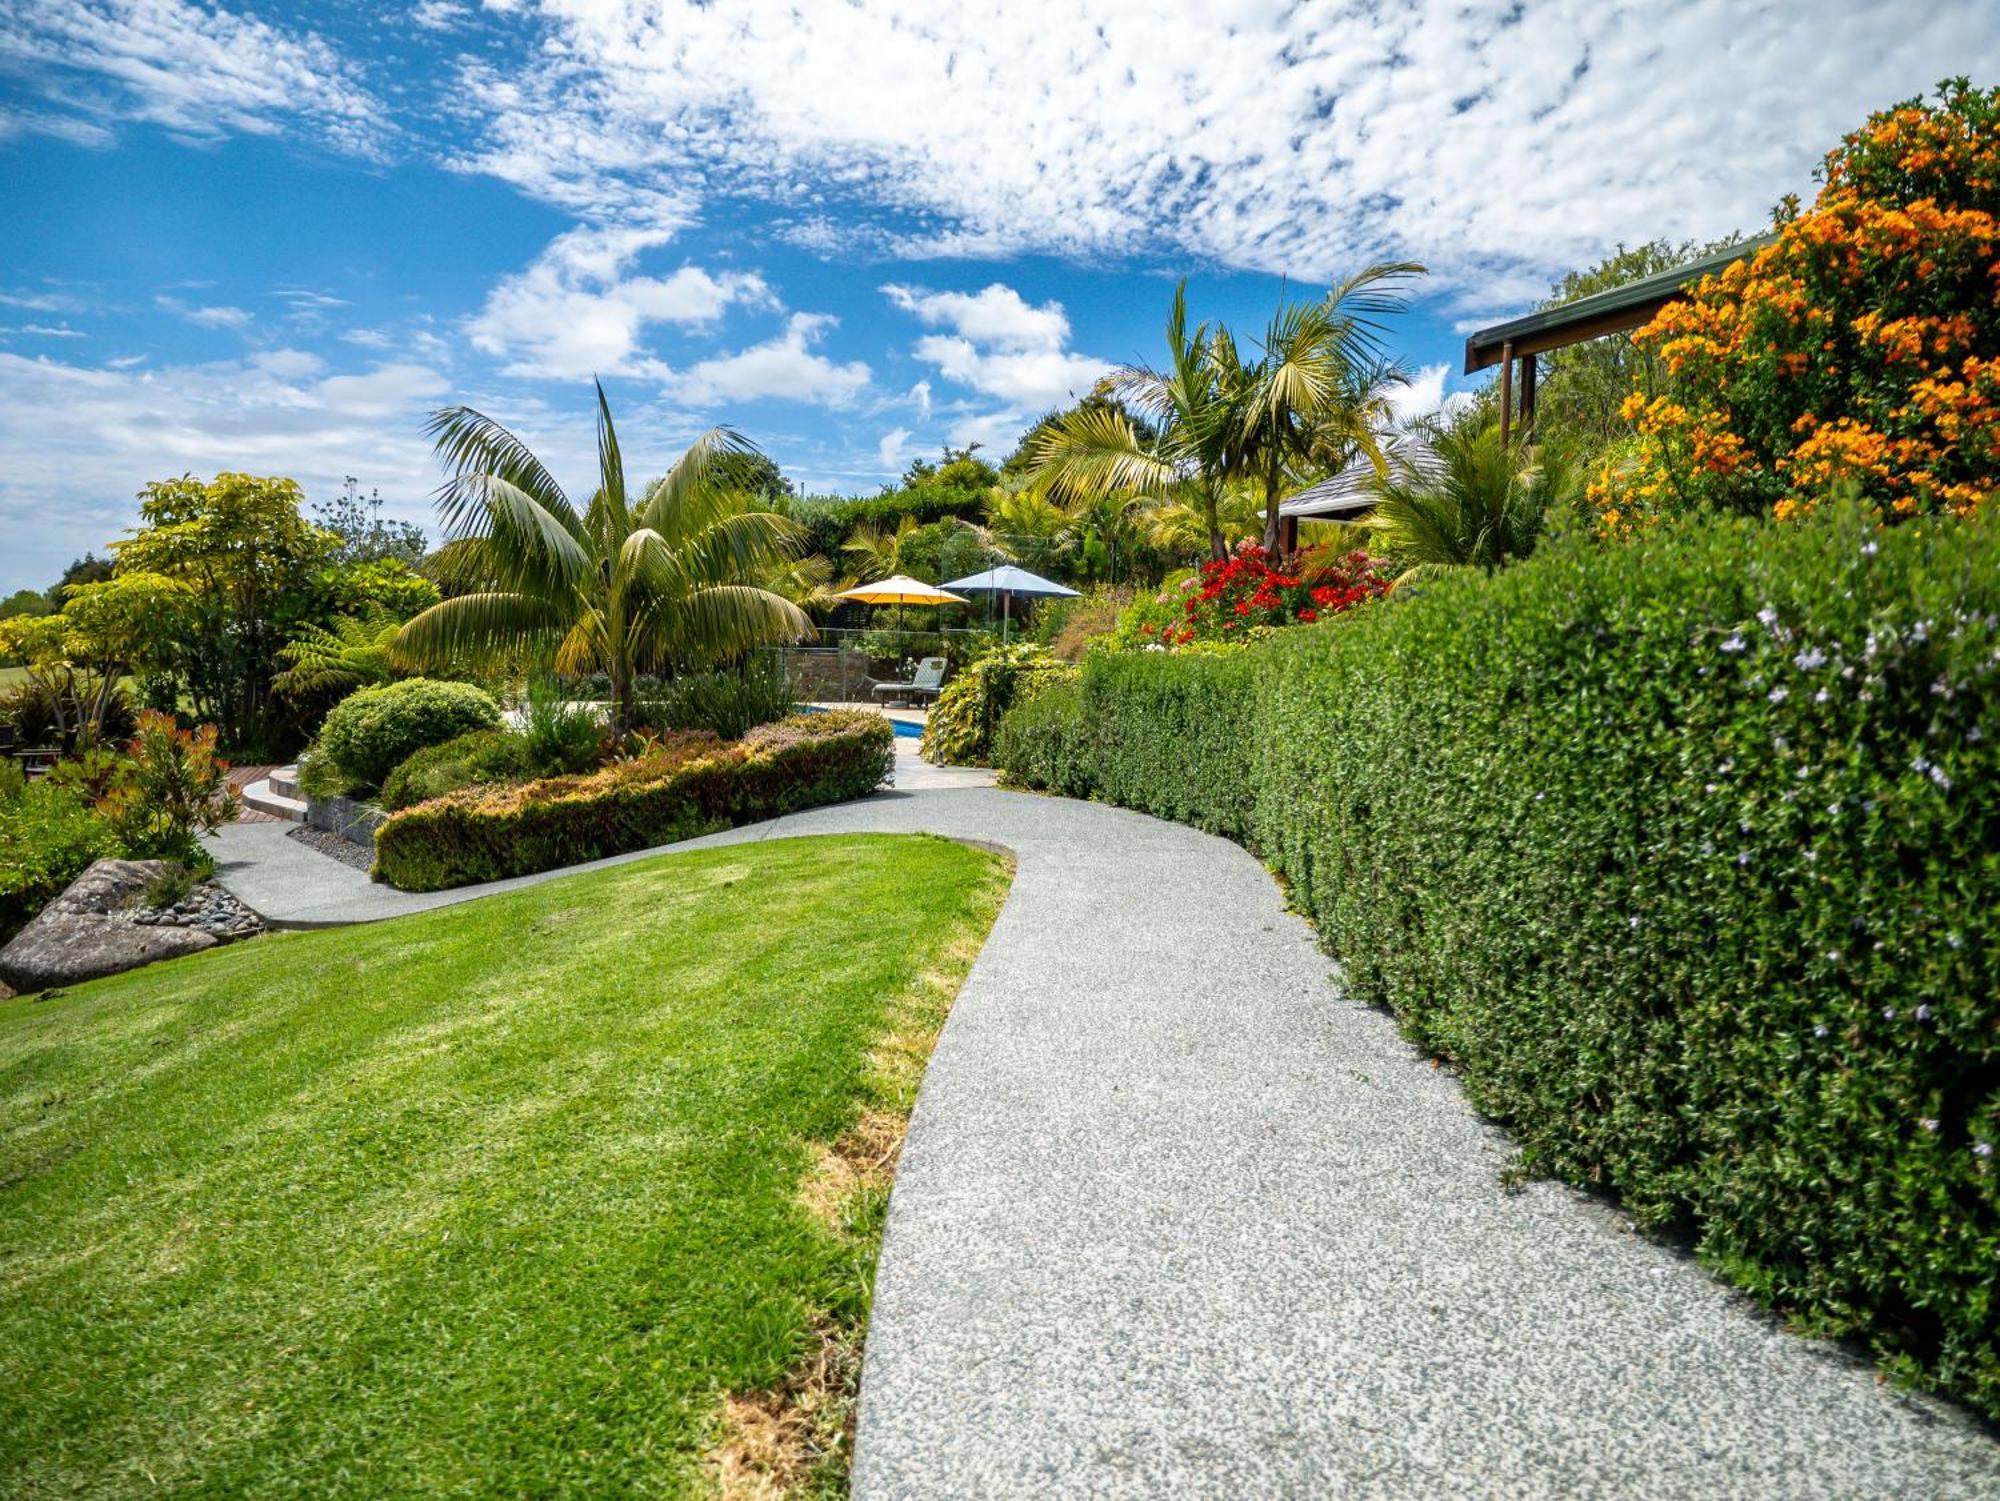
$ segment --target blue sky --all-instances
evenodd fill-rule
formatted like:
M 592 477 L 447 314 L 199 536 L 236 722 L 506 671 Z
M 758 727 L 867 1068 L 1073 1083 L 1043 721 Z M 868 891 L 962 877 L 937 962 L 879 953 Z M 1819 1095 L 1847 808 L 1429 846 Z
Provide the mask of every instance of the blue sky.
M 1456 391 L 1463 330 L 1522 310 L 1560 272 L 1624 243 L 1756 227 L 1846 127 L 1949 73 L 2000 74 L 1991 0 L 1855 4 L 1652 3 L 1090 3 L 1066 13 L 1009 4 L 676 4 L 630 0 L 424 0 L 415 6 L 199 4 L 170 0 L 0 0 L 0 592 L 48 583 L 69 559 L 118 535 L 147 479 L 228 469 L 292 475 L 320 497 L 354 474 L 398 514 L 426 522 L 436 476 L 420 428 L 431 408 L 463 400 L 510 422 L 583 488 L 589 480 L 589 377 L 605 378 L 632 464 L 656 468 L 708 424 L 737 426 L 809 491 L 867 492 L 948 441 L 1005 449 L 1026 422 L 1120 361 L 1155 359 L 1173 278 L 1188 276 L 1194 313 L 1254 331 L 1286 285 L 1300 295 L 1374 259 L 1419 259 L 1433 271 L 1391 342 L 1412 371 L 1411 411 Z

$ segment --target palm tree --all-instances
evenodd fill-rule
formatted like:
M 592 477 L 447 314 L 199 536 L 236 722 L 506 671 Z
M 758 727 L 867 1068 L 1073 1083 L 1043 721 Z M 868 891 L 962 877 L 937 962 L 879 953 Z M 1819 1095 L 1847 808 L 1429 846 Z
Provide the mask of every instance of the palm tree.
M 1430 422 L 1423 434 L 1433 457 L 1376 479 L 1377 504 L 1366 524 L 1374 534 L 1377 550 L 1404 567 L 1397 583 L 1473 566 L 1492 572 L 1534 550 L 1552 508 L 1574 504 L 1578 490 L 1577 477 L 1566 460 L 1554 451 L 1501 442 L 1497 422 L 1464 420 L 1454 424 Z
M 801 534 L 790 521 L 759 508 L 730 484 L 731 460 L 757 451 L 727 428 L 710 429 L 693 443 L 665 476 L 632 497 L 607 400 L 597 385 L 598 487 L 580 510 L 525 443 L 491 418 L 462 405 L 438 411 L 427 428 L 449 478 L 439 492 L 439 516 L 449 540 L 445 560 L 454 578 L 473 587 L 422 612 L 396 635 L 393 649 L 398 662 L 419 666 L 466 654 L 518 653 L 550 661 L 561 674 L 604 671 L 611 678 L 614 733 L 630 730 L 635 675 L 708 667 L 738 658 L 754 647 L 805 637 L 812 629 L 802 610 L 763 584 L 797 552 Z
M 1425 270 L 1417 263 L 1377 263 L 1336 286 L 1318 303 L 1281 304 L 1267 328 L 1260 360 L 1248 366 L 1232 360 L 1218 378 L 1232 397 L 1231 471 L 1252 475 L 1263 487 L 1264 547 L 1274 554 L 1280 543 L 1280 507 L 1284 490 L 1306 476 L 1328 473 L 1363 453 L 1382 471 L 1383 461 L 1377 435 L 1390 422 L 1388 392 L 1408 379 L 1398 366 L 1382 358 L 1379 318 L 1402 310 L 1406 303 L 1402 285 Z
M 894 530 L 876 527 L 859 527 L 840 547 L 853 558 L 852 577 L 854 583 L 870 582 L 897 575 L 907 575 L 916 564 L 905 560 L 920 527 L 915 515 L 905 514 Z
M 1098 392 L 1118 401 L 1085 404 L 1049 426 L 1035 442 L 1029 470 L 1033 485 L 1066 501 L 1145 500 L 1186 504 L 1201 515 L 1212 557 L 1221 558 L 1227 549 L 1219 518 L 1225 487 L 1232 477 L 1232 394 L 1221 379 L 1230 359 L 1218 362 L 1215 342 L 1228 340 L 1226 329 L 1212 333 L 1205 324 L 1188 331 L 1184 280 L 1176 289 L 1166 327 L 1169 361 L 1164 371 L 1133 364 L 1115 370 L 1099 384 Z M 1153 422 L 1157 432 L 1149 441 L 1117 403 L 1124 403 Z

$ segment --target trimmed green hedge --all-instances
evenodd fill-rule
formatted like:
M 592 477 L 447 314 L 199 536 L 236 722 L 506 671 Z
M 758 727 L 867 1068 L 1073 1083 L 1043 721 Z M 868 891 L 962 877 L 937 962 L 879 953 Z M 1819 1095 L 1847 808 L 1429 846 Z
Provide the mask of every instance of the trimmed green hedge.
M 1006 713 L 993 736 L 993 764 L 1010 769 L 1009 782 L 1067 795 L 1089 797 L 1094 754 L 1085 734 L 1081 684 L 1075 674 L 1049 675 L 1027 696 Z
M 479 729 L 413 752 L 384 779 L 377 802 L 384 810 L 395 811 L 468 787 L 525 778 L 535 771 L 530 744 L 524 735 L 508 729 Z
M 1285 632 L 1241 657 L 1251 688 L 1219 686 L 1214 663 L 1151 654 L 1087 669 L 1070 728 L 1030 725 L 1043 742 L 1069 733 L 1096 794 L 1232 833 L 1244 827 L 1341 959 L 1355 994 L 1391 1006 L 1413 1038 L 1456 1064 L 1476 1105 L 1508 1122 L 1530 1166 L 1617 1192 L 1645 1225 L 1690 1229 L 1711 1266 L 1814 1329 L 1865 1337 L 1893 1368 L 2000 1411 L 2000 805 L 2000 519 L 1879 531 L 1851 517 L 1795 527 L 1715 521 L 1627 546 L 1557 545 L 1497 577 L 1457 577 L 1320 628 Z M 1025 748 L 1008 772 L 1032 780 L 1039 765 Z
M 545 779 L 486 793 L 471 788 L 392 814 L 377 831 L 374 875 L 404 890 L 433 890 L 553 869 L 654 846 L 793 811 L 866 795 L 880 784 L 893 762 L 893 735 L 888 721 L 877 713 L 860 711 L 791 716 L 726 745 L 699 731 L 679 735 L 641 756 L 586 775 Z

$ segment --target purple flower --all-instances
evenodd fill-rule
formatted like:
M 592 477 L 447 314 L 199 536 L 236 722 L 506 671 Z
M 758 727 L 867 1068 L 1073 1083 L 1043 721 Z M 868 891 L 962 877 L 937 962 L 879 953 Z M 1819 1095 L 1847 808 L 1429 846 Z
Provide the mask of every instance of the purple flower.
M 1781 685 L 1771 689 L 1767 695 L 1768 700 L 1775 705 L 1783 702 L 1789 697 L 1789 690 Z
M 1817 646 L 1798 653 L 1794 659 L 1794 666 L 1803 671 L 1815 670 L 1826 662 L 1825 654 Z
M 1740 633 L 1733 633 L 1722 642 L 1719 649 L 1723 652 L 1733 654 L 1743 652 L 1746 648 L 1746 642 Z

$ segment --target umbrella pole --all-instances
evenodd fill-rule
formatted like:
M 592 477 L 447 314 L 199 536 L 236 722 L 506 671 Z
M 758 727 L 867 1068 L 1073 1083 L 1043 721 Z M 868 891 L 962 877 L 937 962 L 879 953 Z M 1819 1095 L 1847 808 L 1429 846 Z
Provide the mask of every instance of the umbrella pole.
M 1011 591 L 1002 591 L 1003 611 L 1003 646 L 1007 643 L 1008 639 L 1010 619 Z

